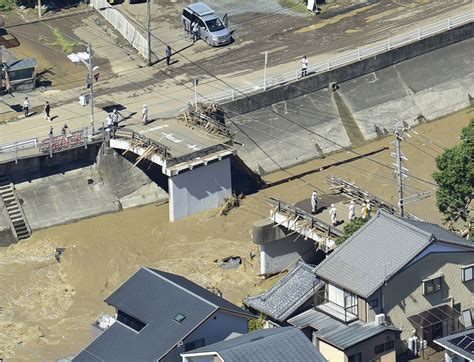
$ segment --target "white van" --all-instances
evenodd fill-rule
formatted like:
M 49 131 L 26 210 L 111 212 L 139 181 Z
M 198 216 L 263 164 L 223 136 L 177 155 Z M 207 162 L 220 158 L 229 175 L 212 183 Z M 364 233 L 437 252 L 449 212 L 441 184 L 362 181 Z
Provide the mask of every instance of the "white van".
M 187 6 L 183 11 L 181 19 L 186 31 L 190 32 L 192 23 L 197 21 L 199 28 L 198 36 L 212 46 L 216 46 L 228 44 L 231 42 L 231 35 L 226 23 L 227 16 L 224 16 L 224 22 L 216 16 L 214 11 L 204 3 L 198 2 Z

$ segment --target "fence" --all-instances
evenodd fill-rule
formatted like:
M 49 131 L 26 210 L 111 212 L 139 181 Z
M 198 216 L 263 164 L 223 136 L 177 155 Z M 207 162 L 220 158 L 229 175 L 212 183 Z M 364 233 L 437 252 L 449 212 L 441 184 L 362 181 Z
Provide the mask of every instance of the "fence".
M 147 40 L 126 17 L 117 10 L 108 4 L 107 0 L 91 0 L 90 2 L 91 6 L 98 10 L 103 17 L 108 20 L 113 27 L 128 40 L 133 47 L 144 57 L 147 58 L 149 50 Z
M 468 23 L 474 21 L 474 10 L 466 13 L 457 15 L 447 19 L 436 22 L 428 26 L 417 29 L 379 42 L 342 53 L 326 61 L 315 64 L 308 67 L 308 73 L 316 74 L 321 73 L 366 59 L 393 49 L 399 48 L 403 46 Z M 202 96 L 197 98 L 197 102 L 214 102 L 223 103 L 261 92 L 271 87 L 277 86 L 298 79 L 301 75 L 300 69 L 281 74 L 272 78 L 262 79 L 262 82 L 255 83 L 244 87 L 234 87 L 223 92 L 208 96 Z M 194 99 L 189 102 L 195 103 Z
M 91 135 L 89 128 L 87 127 L 78 130 L 68 131 L 64 134 L 56 135 L 53 134 L 46 138 L 39 140 L 36 138 L 28 140 L 17 141 L 10 144 L 6 144 L 0 145 L 0 163 L 15 161 L 16 164 L 20 159 L 45 155 L 53 156 L 53 154 L 75 148 L 82 147 L 87 148 L 88 145 L 93 143 L 102 142 L 105 136 L 105 131 L 102 127 L 102 132 Z

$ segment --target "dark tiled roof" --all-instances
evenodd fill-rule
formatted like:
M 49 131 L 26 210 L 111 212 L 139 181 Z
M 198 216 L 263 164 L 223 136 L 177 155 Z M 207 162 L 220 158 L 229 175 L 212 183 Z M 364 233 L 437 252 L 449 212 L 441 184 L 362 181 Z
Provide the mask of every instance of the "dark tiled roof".
M 436 224 L 416 220 L 408 219 L 404 219 L 404 221 L 428 233 L 432 234 L 437 241 L 445 242 L 451 244 L 456 244 L 454 245 L 473 247 L 473 242 L 466 239 Z
M 357 344 L 386 331 L 395 331 L 400 332 L 400 330 L 391 326 L 378 325 L 374 323 L 365 323 L 358 320 L 347 325 L 321 312 L 311 309 L 290 319 L 289 323 L 299 328 L 310 326 L 316 330 L 315 335 L 320 339 L 342 350 L 345 350 Z
M 273 328 L 261 330 L 234 338 L 216 343 L 188 352 L 189 354 L 198 353 L 215 352 L 227 362 L 286 362 L 290 361 L 307 362 L 325 362 L 326 360 L 309 340 L 298 328 L 292 327 L 285 327 L 281 328 Z
M 248 306 L 280 322 L 286 321 L 294 312 L 311 298 L 314 294 L 315 290 L 319 290 L 324 284 L 314 275 L 314 267 L 301 262 L 299 262 L 290 272 L 267 291 L 259 295 L 245 298 L 244 303 Z
M 466 241 L 454 234 L 435 225 L 406 219 L 401 219 L 383 212 L 379 213 L 341 245 L 336 251 L 316 267 L 315 274 L 322 279 L 353 292 L 364 298 L 368 298 L 387 280 L 400 270 L 418 254 L 438 238 L 443 242 L 459 246 L 474 248 L 474 244 Z
M 107 303 L 146 324 L 139 333 L 119 322 L 115 323 L 83 350 L 73 361 L 81 361 L 91 360 L 92 356 L 109 361 L 150 361 L 159 359 L 217 310 L 223 309 L 246 316 L 251 316 L 247 312 L 184 278 L 168 273 L 146 268 L 142 268 L 106 299 Z M 186 318 L 180 323 L 173 319 L 180 313 Z

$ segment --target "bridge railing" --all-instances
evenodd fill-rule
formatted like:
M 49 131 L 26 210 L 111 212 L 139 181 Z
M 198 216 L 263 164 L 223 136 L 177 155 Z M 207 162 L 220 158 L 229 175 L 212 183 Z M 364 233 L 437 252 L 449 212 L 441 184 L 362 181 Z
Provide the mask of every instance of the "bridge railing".
M 396 36 L 369 45 L 345 52 L 339 54 L 323 62 L 320 62 L 309 66 L 307 71 L 314 74 L 323 73 L 385 52 L 392 49 L 399 48 L 403 46 L 468 23 L 474 21 L 474 10 L 435 22 L 427 26 Z M 197 97 L 197 102 L 213 102 L 222 103 L 227 102 L 261 92 L 271 87 L 278 86 L 297 79 L 302 76 L 299 68 L 292 71 L 280 74 L 262 81 L 250 84 L 244 87 L 232 87 L 222 92 L 207 96 Z M 195 100 L 190 100 L 191 103 L 195 103 Z
M 91 135 L 91 129 L 88 127 L 72 130 L 67 130 L 56 134 L 52 133 L 42 139 L 36 138 L 26 140 L 22 140 L 0 145 L 0 163 L 4 163 L 14 161 L 16 164 L 20 159 L 45 155 L 52 157 L 56 153 L 79 147 L 86 147 L 93 143 L 102 142 L 105 137 L 105 130 L 103 127 L 97 132 Z
M 140 142 L 142 147 L 154 146 L 157 152 L 165 159 L 171 159 L 172 157 L 169 147 L 144 135 L 127 128 L 118 128 L 114 133 L 113 137 L 115 138 L 128 140 L 133 142 L 135 140 Z

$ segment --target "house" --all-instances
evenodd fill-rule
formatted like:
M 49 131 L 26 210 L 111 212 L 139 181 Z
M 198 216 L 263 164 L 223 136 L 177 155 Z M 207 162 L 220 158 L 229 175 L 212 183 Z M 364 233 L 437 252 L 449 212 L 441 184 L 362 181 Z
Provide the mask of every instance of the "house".
M 182 354 L 183 362 L 242 362 L 261 361 L 284 362 L 292 361 L 305 362 L 326 362 L 326 360 L 298 328 L 291 327 L 276 328 L 264 329 L 227 340 L 219 342 L 191 351 Z
M 445 355 L 445 361 L 458 362 L 465 362 L 463 361 L 474 362 L 474 328 L 470 328 L 461 332 L 445 337 L 435 340 L 434 342 L 446 350 Z
M 306 310 L 313 306 L 315 292 L 324 287 L 324 283 L 317 278 L 314 273 L 314 267 L 303 262 L 299 261 L 291 271 L 264 293 L 256 296 L 251 296 L 244 299 L 244 304 L 253 312 L 262 314 L 271 326 L 280 326 L 287 325 L 286 321 L 293 316 Z
M 306 336 L 311 339 L 313 343 L 323 356 L 330 361 L 353 362 L 371 361 L 396 362 L 396 357 L 395 347 L 399 340 L 400 330 L 392 326 L 374 323 L 368 323 L 357 320 L 347 324 L 340 321 L 316 309 L 310 309 L 290 319 L 289 323 L 301 329 Z
M 73 359 L 77 361 L 181 361 L 181 353 L 223 340 L 233 333 L 247 334 L 247 322 L 253 315 L 190 281 L 180 276 L 149 268 L 141 268 L 104 301 L 116 309 L 116 316 L 102 325 L 103 332 Z
M 327 284 L 320 294 L 315 309 L 348 325 L 357 321 L 381 324 L 388 323 L 402 330 L 401 339 L 407 340 L 414 329 L 419 337 L 431 344 L 433 340 L 454 333 L 463 325 L 459 317 L 462 312 L 473 307 L 474 280 L 473 279 L 474 243 L 444 229 L 437 225 L 420 221 L 399 218 L 380 211 L 366 224 L 347 240 L 333 253 L 315 268 L 315 275 Z

